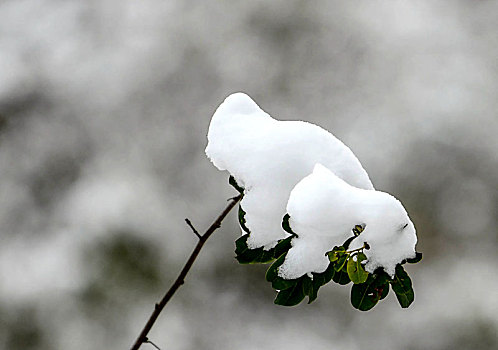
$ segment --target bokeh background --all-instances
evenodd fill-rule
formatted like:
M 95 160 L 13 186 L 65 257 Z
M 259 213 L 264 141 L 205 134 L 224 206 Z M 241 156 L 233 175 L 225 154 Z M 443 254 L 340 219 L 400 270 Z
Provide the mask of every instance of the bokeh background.
M 233 257 L 234 241 L 240 233 L 234 212 L 208 242 L 186 282 L 167 307 L 149 337 L 163 349 L 397 349 L 498 349 L 498 281 L 496 277 L 498 238 L 498 2 L 467 0 L 310 1 L 64 0 L 2 0 L 0 6 L 0 349 L 125 349 L 130 347 L 152 310 L 179 271 L 197 240 L 183 221 L 188 216 L 200 231 L 208 226 L 235 193 L 227 183 L 228 174 L 217 171 L 205 157 L 206 133 L 213 111 L 229 93 L 244 90 L 277 119 L 306 120 L 323 126 L 349 145 L 363 163 L 376 187 L 401 199 L 417 227 L 423 262 L 407 267 L 415 286 L 416 300 L 409 309 L 400 309 L 393 294 L 366 314 L 350 307 L 349 288 L 330 284 L 322 288 L 317 302 L 286 308 L 273 305 L 274 292 L 264 279 L 265 266 L 239 266 Z

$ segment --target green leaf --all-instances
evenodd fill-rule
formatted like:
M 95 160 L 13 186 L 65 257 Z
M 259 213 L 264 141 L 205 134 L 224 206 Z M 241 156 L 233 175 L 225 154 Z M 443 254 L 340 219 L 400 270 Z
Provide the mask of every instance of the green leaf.
M 297 280 L 288 280 L 284 279 L 278 275 L 278 268 L 282 265 L 285 260 L 286 254 L 283 254 L 273 263 L 267 271 L 265 276 L 267 281 L 272 283 L 272 287 L 277 290 L 283 290 L 291 288 L 295 285 Z
M 401 307 L 405 308 L 409 307 L 414 300 L 414 291 L 413 291 L 411 279 L 401 265 L 396 265 L 395 275 L 393 279 L 389 281 Z
M 289 236 L 289 237 L 279 241 L 277 245 L 275 246 L 274 251 L 274 258 L 279 258 L 282 254 L 287 253 L 292 246 L 291 241 L 294 237 L 293 236 Z
M 328 268 L 323 273 L 312 273 L 312 278 L 306 274 L 297 279 L 288 280 L 278 276 L 278 268 L 284 263 L 286 254 L 283 254 L 271 265 L 266 274 L 266 280 L 272 283 L 272 287 L 278 291 L 279 293 L 275 302 L 280 305 L 291 306 L 295 305 L 301 301 L 306 295 L 309 296 L 308 304 L 312 302 L 317 298 L 319 288 L 329 282 L 337 272 L 333 269 L 333 264 L 329 264 Z M 302 299 L 300 293 L 300 287 L 304 295 Z M 347 273 L 343 274 L 348 278 L 347 277 Z
M 329 264 L 328 268 L 323 272 L 321 273 L 312 273 L 313 277 L 313 282 L 315 286 L 317 289 L 322 286 L 330 282 L 335 274 L 336 273 L 333 267 L 333 264 Z
M 365 271 L 361 262 L 367 259 L 364 253 L 360 253 L 356 255 L 356 262 L 354 257 L 350 257 L 347 264 L 347 272 L 349 277 L 354 284 L 364 283 L 367 279 L 369 274 Z
M 309 300 L 308 299 L 308 304 L 312 303 L 317 297 L 320 287 L 330 282 L 332 278 L 336 273 L 333 267 L 333 264 L 329 264 L 328 268 L 323 272 L 321 273 L 312 273 L 313 277 L 312 281 L 312 285 L 308 292 Z
M 349 256 L 348 254 L 346 254 L 339 256 L 339 257 L 335 263 L 334 266 L 335 271 L 339 272 L 340 271 L 346 266 L 347 260 Z
M 374 272 L 375 282 L 375 286 L 376 290 L 380 295 L 380 300 L 383 300 L 388 295 L 389 291 L 389 277 L 386 272 L 382 269 L 378 269 Z
M 312 273 L 312 278 L 306 274 L 297 279 L 287 280 L 278 276 L 278 269 L 283 263 L 285 261 L 286 253 L 284 253 L 271 265 L 266 274 L 266 280 L 272 283 L 272 287 L 278 291 L 278 294 L 275 303 L 280 305 L 291 306 L 296 305 L 303 300 L 305 296 L 309 296 L 308 303 L 312 303 L 317 297 L 319 288 L 332 280 L 343 285 L 349 283 L 350 280 L 345 266 L 341 271 L 335 271 L 333 263 L 330 263 L 326 270 L 321 273 Z
M 329 256 L 329 261 L 332 262 L 337 261 L 341 256 L 345 255 L 346 251 L 346 249 L 342 246 L 335 246 L 332 251 L 327 252 L 328 258 Z
M 283 277 L 278 276 L 271 282 L 272 284 L 272 288 L 278 291 L 285 290 L 289 289 L 297 284 L 298 279 L 288 280 L 281 278 Z
M 389 287 L 389 283 L 387 282 L 383 284 L 380 287 L 381 290 L 380 291 L 381 293 L 380 300 L 382 300 L 388 296 L 390 288 Z
M 289 233 L 293 233 L 289 223 L 290 215 L 286 213 L 282 220 L 282 227 L 285 231 Z
M 337 256 L 338 255 L 332 252 L 328 252 L 327 254 L 330 262 L 334 262 L 338 260 L 339 257 Z
M 278 293 L 274 302 L 275 304 L 285 306 L 294 306 L 300 303 L 304 299 L 306 295 L 303 283 L 304 283 L 304 279 L 300 277 L 295 285 L 288 289 L 282 290 Z
M 290 226 L 289 222 L 290 216 L 289 214 L 285 214 L 285 215 L 282 220 L 282 228 L 287 232 L 293 236 L 299 236 L 294 232 L 293 232 L 291 227 Z
M 361 311 L 367 311 L 374 307 L 379 301 L 387 296 L 389 285 L 386 279 L 381 276 L 369 274 L 366 282 L 359 284 L 353 284 L 351 291 L 351 302 L 353 306 Z
M 308 304 L 310 304 L 316 299 L 318 295 L 318 291 L 320 287 L 320 286 L 315 285 L 312 280 L 312 282 L 307 294 L 309 296 L 308 300 Z
M 347 272 L 343 270 L 339 271 L 335 271 L 335 267 L 334 270 L 334 275 L 332 276 L 332 280 L 337 283 L 341 285 L 345 285 L 351 282 Z
M 299 278 L 303 280 L 303 288 L 305 295 L 309 296 L 308 304 L 309 304 L 316 299 L 317 295 L 317 290 L 314 289 L 313 281 L 312 280 L 308 275 L 305 275 Z
M 237 255 L 242 254 L 247 250 L 249 250 L 248 246 L 247 245 L 247 240 L 249 236 L 249 234 L 245 234 L 236 240 L 235 243 L 236 247 L 235 252 Z
M 239 223 L 244 232 L 249 233 L 251 233 L 250 232 L 246 225 L 245 214 L 246 214 L 245 212 L 239 204 L 238 216 L 239 222 Z
M 416 252 L 416 254 L 414 258 L 405 259 L 407 260 L 405 261 L 411 264 L 413 264 L 417 263 L 422 260 L 422 253 L 420 252 Z
M 274 261 L 270 267 L 268 269 L 266 273 L 266 280 L 271 283 L 274 279 L 278 277 L 278 268 L 282 265 L 285 260 L 286 254 L 282 254 L 278 259 Z
M 354 235 L 354 236 L 358 236 L 363 232 L 364 228 L 362 225 L 355 225 L 352 231 Z
M 240 194 L 243 194 L 244 192 L 244 188 L 238 185 L 235 179 L 232 175 L 230 175 L 229 180 L 229 184 L 235 188 Z
M 272 283 L 272 287 L 277 290 L 284 290 L 293 287 L 297 283 L 297 279 L 291 280 L 284 279 L 278 275 L 278 268 L 282 265 L 285 260 L 286 255 L 288 251 L 291 247 L 291 241 L 293 237 L 291 236 L 283 240 L 280 240 L 276 247 L 275 247 L 273 251 L 273 255 L 276 259 L 266 272 L 266 280 Z
M 377 303 L 380 298 L 375 294 L 372 286 L 373 280 L 367 280 L 367 282 L 360 284 L 354 284 L 351 290 L 351 303 L 353 307 L 362 311 L 367 311 L 374 307 Z
M 261 247 L 256 249 L 250 249 L 247 244 L 247 240 L 250 234 L 245 234 L 235 241 L 236 247 L 235 252 L 237 261 L 242 264 L 266 263 L 270 262 L 274 260 L 274 250 L 265 250 Z

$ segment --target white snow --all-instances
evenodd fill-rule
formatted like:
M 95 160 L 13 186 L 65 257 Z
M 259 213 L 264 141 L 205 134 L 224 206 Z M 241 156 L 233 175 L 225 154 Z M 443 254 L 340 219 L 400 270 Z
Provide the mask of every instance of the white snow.
M 335 246 L 341 245 L 352 235 L 352 228 L 359 223 L 365 226 L 363 232 L 351 242 L 348 251 L 360 248 L 367 242 L 371 249 L 363 250 L 368 259 L 365 269 L 371 273 L 377 268 L 382 266 L 389 275 L 394 276 L 395 266 L 403 260 L 415 256 L 415 247 L 417 240 L 415 228 L 402 204 L 388 193 L 372 190 L 367 190 L 351 186 L 321 164 L 317 164 L 312 173 L 299 182 L 292 191 L 287 206 L 287 211 L 290 216 L 289 225 L 298 236 L 292 240 L 292 247 L 279 270 L 279 276 L 288 279 L 297 278 L 307 273 L 325 271 L 329 263 L 325 254 Z
M 288 234 L 281 227 L 282 219 L 286 212 L 286 206 L 292 188 L 304 177 L 311 173 L 316 163 L 321 163 L 336 174 L 340 178 L 352 185 L 367 190 L 372 190 L 373 186 L 366 172 L 350 149 L 329 132 L 318 126 L 302 121 L 278 121 L 263 111 L 250 97 L 243 93 L 236 93 L 227 97 L 214 113 L 208 132 L 208 143 L 205 153 L 219 170 L 228 170 L 240 185 L 246 189 L 241 205 L 246 214 L 246 224 L 251 233 L 247 242 L 250 248 L 264 247 L 268 250 Z M 310 197 L 306 201 L 315 202 Z

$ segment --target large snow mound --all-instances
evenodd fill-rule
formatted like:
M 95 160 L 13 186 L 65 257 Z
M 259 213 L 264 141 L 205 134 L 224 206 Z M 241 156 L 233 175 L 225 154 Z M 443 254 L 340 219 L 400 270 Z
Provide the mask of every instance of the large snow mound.
M 321 273 L 329 266 L 329 260 L 325 253 L 334 247 L 342 245 L 352 235 L 352 228 L 359 224 L 364 226 L 363 232 L 350 243 L 348 250 L 360 248 L 367 242 L 370 248 L 363 250 L 368 259 L 365 269 L 371 273 L 380 266 L 392 277 L 394 274 L 396 265 L 405 259 L 414 257 L 417 238 L 414 226 L 402 204 L 394 197 L 385 192 L 361 189 L 350 185 L 324 166 L 317 164 L 311 174 L 300 181 L 291 192 L 287 206 L 287 211 L 290 216 L 289 224 L 298 237 L 292 239 L 292 246 L 279 270 L 279 275 L 286 279 L 294 279 L 311 272 Z
M 228 170 L 245 190 L 241 206 L 245 212 L 246 226 L 251 232 L 247 243 L 250 249 L 262 247 L 269 250 L 281 239 L 288 235 L 281 227 L 282 219 L 286 212 L 286 206 L 291 190 L 303 178 L 311 173 L 316 163 L 321 163 L 350 185 L 367 190 L 373 190 L 373 186 L 366 172 L 352 151 L 332 134 L 320 127 L 303 121 L 279 121 L 274 119 L 260 108 L 250 97 L 243 93 L 234 93 L 226 98 L 213 115 L 209 128 L 206 155 L 219 170 Z

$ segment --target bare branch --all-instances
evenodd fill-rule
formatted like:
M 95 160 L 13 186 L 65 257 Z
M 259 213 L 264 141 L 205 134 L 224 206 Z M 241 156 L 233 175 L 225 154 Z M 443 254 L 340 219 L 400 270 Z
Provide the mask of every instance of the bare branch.
M 220 227 L 223 220 L 228 214 L 242 198 L 242 194 L 233 198 L 229 205 L 224 210 L 206 231 L 202 236 L 198 234 L 199 240 L 193 251 L 184 266 L 174 283 L 166 293 L 159 303 L 155 304 L 154 309 L 146 324 L 130 350 L 138 350 L 142 344 L 148 341 L 147 335 L 156 321 L 161 312 L 178 289 L 184 282 L 185 278 L 199 254 L 203 246 L 209 237 Z M 188 220 L 186 224 L 190 224 Z
M 185 221 L 187 224 L 192 230 L 195 235 L 200 239 L 201 239 L 201 236 L 195 228 L 191 222 L 187 217 L 185 220 Z

